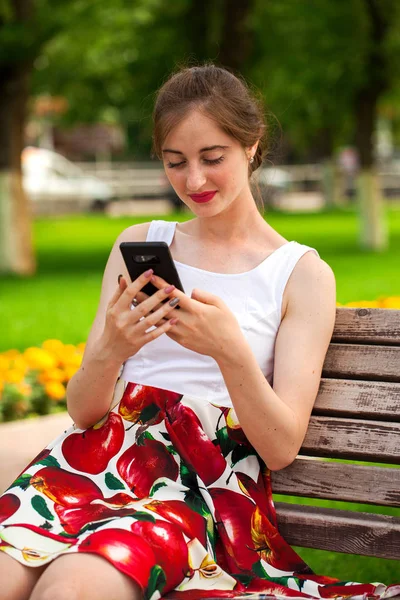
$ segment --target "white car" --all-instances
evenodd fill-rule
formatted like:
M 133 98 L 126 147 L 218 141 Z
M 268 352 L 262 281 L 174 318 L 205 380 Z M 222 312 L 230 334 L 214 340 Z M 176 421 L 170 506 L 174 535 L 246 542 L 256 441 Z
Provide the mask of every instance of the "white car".
M 27 146 L 23 151 L 21 159 L 22 163 L 23 182 L 24 188 L 33 205 L 35 212 L 57 212 L 61 210 L 83 211 L 88 210 L 103 210 L 113 198 L 113 191 L 110 185 L 93 176 L 89 176 L 82 172 L 80 168 L 60 154 L 49 150 Z

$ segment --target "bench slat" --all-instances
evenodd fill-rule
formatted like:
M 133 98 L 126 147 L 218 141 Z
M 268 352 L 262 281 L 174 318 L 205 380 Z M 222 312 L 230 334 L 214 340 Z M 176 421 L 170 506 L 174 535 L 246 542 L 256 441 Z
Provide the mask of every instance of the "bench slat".
M 331 343 L 326 356 L 323 368 L 323 376 L 327 377 L 400 382 L 400 346 L 381 346 Z
M 400 460 L 400 424 L 352 419 L 312 416 L 308 428 L 300 453 L 312 456 L 319 456 L 326 457 L 399 464 Z
M 274 493 L 315 498 L 346 501 L 394 507 L 400 507 L 400 469 L 396 469 L 329 462 L 299 458 L 290 465 L 284 469 L 271 473 L 272 487 Z
M 331 509 L 276 503 L 279 531 L 290 545 L 369 556 L 399 560 L 400 554 L 400 519 L 396 517 Z
M 355 380 L 326 379 L 322 378 L 313 413 L 318 415 L 351 416 L 358 418 L 387 419 L 391 421 L 400 421 L 400 383 L 375 382 Z
M 356 343 L 400 345 L 400 310 L 375 309 L 363 308 L 343 308 L 337 308 L 336 315 L 336 320 L 332 340 L 335 342 L 347 342 Z

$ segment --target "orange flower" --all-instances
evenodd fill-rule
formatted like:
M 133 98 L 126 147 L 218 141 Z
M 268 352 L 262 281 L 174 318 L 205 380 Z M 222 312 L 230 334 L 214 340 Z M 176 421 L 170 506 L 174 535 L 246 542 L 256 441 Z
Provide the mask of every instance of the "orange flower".
M 29 367 L 33 369 L 41 370 L 55 368 L 58 364 L 58 360 L 49 352 L 43 349 L 35 347 L 31 347 L 26 349 L 23 355 Z
M 55 400 L 60 400 L 65 398 L 66 391 L 64 386 L 60 382 L 56 381 L 50 381 L 45 384 L 45 391 L 48 396 L 52 399 Z
M 54 381 L 63 382 L 65 379 L 65 375 L 64 371 L 59 368 L 53 368 L 51 369 L 47 369 L 41 372 L 39 376 L 38 377 L 38 381 L 43 384 L 48 383 L 46 382 Z

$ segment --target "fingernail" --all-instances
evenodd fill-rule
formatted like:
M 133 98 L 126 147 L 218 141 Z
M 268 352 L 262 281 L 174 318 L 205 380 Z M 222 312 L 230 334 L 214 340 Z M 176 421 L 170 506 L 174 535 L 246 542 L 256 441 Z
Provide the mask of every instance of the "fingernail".
M 169 304 L 171 307 L 175 307 L 179 302 L 181 300 L 177 297 L 173 298 L 170 302 L 169 300 Z
M 171 293 L 175 288 L 175 286 L 174 285 L 170 285 L 165 288 L 164 287 L 164 292 L 167 294 Z
M 121 274 L 119 274 L 118 277 L 118 285 L 120 282 L 120 280 L 123 275 Z
M 170 319 L 169 321 L 171 325 L 175 325 L 178 321 L 178 319 L 176 318 L 172 318 L 174 319 Z
M 144 271 L 144 275 L 146 278 L 150 278 L 153 273 L 153 271 L 154 270 L 151 269 L 147 270 L 145 273 Z

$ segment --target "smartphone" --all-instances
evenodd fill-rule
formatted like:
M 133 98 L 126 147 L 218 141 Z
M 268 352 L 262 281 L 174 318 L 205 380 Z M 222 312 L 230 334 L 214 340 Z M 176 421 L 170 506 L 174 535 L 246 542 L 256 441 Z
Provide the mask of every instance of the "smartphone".
M 122 242 L 119 247 L 132 282 L 143 273 L 149 269 L 153 269 L 154 273 L 164 279 L 168 284 L 172 284 L 178 289 L 184 292 L 184 290 L 174 263 L 167 243 L 161 241 L 159 242 Z M 141 289 L 149 296 L 159 290 L 150 281 Z

